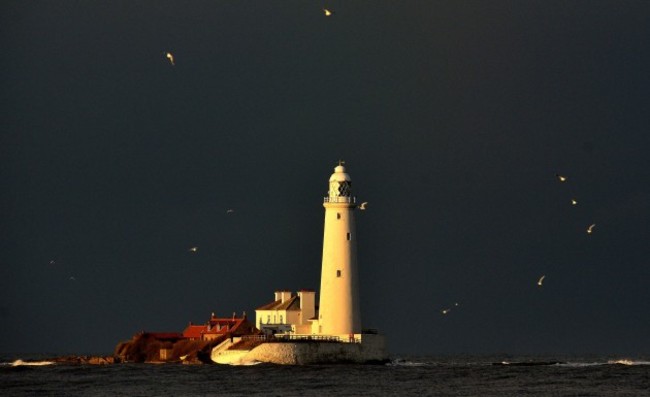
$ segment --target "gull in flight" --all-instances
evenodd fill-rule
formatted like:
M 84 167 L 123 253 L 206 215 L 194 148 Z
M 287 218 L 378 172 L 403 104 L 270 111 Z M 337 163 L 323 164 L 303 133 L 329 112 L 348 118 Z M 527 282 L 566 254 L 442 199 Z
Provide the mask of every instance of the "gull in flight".
M 235 211 L 234 209 L 233 209 L 229 209 L 225 212 L 229 214 L 236 212 Z
M 542 286 L 543 284 L 543 280 L 545 279 L 545 275 L 542 275 L 540 279 L 538 280 L 537 284 L 538 286 Z
M 571 204 L 573 205 L 577 205 L 577 203 L 578 203 L 576 199 L 574 198 L 575 199 L 571 199 Z
M 444 315 L 448 314 L 452 309 L 451 308 L 447 308 L 442 310 L 441 309 L 441 313 Z M 457 307 L 459 306 L 459 303 L 454 303 L 454 306 Z
M 172 66 L 175 66 L 175 62 L 173 54 L 169 53 L 171 52 L 166 52 L 165 55 L 166 57 L 170 62 Z
M 596 223 L 592 224 L 588 227 L 587 232 L 588 234 L 592 234 L 593 232 L 594 227 L 595 229 L 596 224 L 594 224 Z
M 76 278 L 74 276 L 70 276 L 69 279 L 71 281 L 76 281 Z
M 369 202 L 364 202 L 360 204 L 359 207 L 360 210 L 366 210 L 368 203 Z
M 556 176 L 560 182 L 564 182 L 568 179 L 566 177 L 559 174 L 556 174 Z
M 196 246 L 192 247 L 187 251 L 193 252 L 194 253 L 198 251 L 198 247 Z
M 326 8 L 323 8 L 324 15 L 327 17 L 328 17 L 333 15 L 333 12 Z

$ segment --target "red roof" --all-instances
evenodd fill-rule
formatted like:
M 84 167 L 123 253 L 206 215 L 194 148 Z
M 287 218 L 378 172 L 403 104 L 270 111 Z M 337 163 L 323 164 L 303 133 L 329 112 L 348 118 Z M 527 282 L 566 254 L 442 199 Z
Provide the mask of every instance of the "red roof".
M 211 317 L 207 324 L 201 325 L 194 325 L 190 324 L 183 332 L 183 338 L 201 339 L 203 334 L 225 334 L 229 332 L 235 332 L 240 326 L 246 322 L 246 318 L 223 318 Z
M 192 339 L 196 338 L 200 339 L 202 335 L 206 330 L 207 332 L 207 326 L 205 325 L 189 325 L 183 332 L 183 334 L 182 334 L 184 338 L 192 338 Z

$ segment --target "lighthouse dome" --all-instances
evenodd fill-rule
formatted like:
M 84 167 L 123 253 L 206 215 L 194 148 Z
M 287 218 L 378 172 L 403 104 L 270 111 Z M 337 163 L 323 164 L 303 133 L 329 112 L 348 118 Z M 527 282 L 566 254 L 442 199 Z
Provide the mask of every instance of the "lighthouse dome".
M 351 184 L 352 184 L 350 176 L 346 173 L 345 167 L 340 164 L 334 168 L 334 172 L 329 179 L 329 190 L 328 194 L 330 202 L 341 202 L 340 197 L 351 198 Z M 343 201 L 349 202 L 349 198 Z
M 349 175 L 345 172 L 345 167 L 341 165 L 339 165 L 335 167 L 334 172 L 331 176 L 329 180 L 330 182 L 337 181 L 351 181 L 351 179 Z

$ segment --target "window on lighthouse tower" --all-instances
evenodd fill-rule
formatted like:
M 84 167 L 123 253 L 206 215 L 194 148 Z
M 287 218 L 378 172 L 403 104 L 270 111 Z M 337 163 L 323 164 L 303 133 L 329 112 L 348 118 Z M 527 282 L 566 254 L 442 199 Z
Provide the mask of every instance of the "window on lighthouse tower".
M 340 279 L 341 275 L 341 270 L 337 270 L 336 273 L 336 277 L 339 277 Z

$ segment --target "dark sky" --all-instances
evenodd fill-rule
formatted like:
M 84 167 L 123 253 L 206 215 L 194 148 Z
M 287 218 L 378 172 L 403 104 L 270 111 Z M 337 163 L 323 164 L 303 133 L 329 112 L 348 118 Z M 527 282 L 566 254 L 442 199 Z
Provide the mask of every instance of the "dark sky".
M 111 353 L 116 343 L 140 331 L 181 331 L 189 321 L 204 322 L 212 311 L 225 316 L 245 311 L 253 318 L 255 308 L 272 300 L 275 289 L 319 288 L 324 212 L 321 202 L 337 160 L 344 158 L 358 199 L 371 203 L 357 218 L 363 325 L 386 333 L 393 354 L 499 353 L 596 353 L 629 355 L 650 353 L 650 1 L 359 1 L 327 0 L 335 15 L 326 19 L 321 1 L 20 1 L 0 3 L 0 352 Z M 176 55 L 176 67 L 165 59 L 166 50 Z M 557 172 L 569 178 L 563 184 L 556 179 Z M 546 274 L 542 289 L 535 283 Z M 446 316 L 439 310 L 454 306 Z M 594 234 L 585 231 L 594 222 Z

